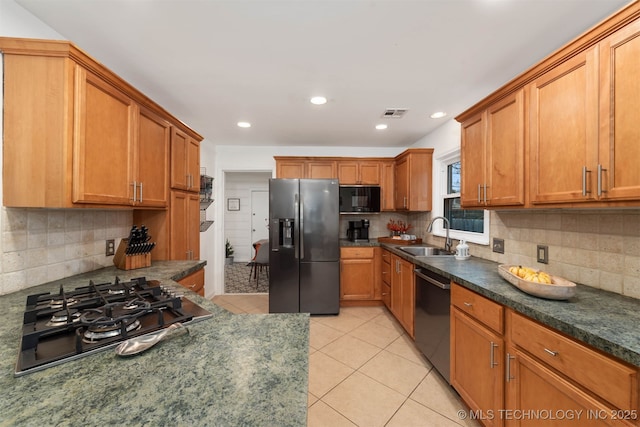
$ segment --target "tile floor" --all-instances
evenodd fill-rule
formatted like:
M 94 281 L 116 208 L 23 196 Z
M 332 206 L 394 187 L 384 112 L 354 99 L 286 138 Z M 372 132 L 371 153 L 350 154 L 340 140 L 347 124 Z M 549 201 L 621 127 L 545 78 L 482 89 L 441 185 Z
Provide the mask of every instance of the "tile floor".
M 343 307 L 339 316 L 311 316 L 310 329 L 308 427 L 333 426 L 365 427 L 384 426 L 390 427 L 433 426 L 454 427 L 458 426 L 479 427 L 475 421 L 461 419 L 457 414 L 459 410 L 469 412 L 455 392 L 421 355 L 403 329 L 384 307 Z M 213 302 L 235 313 L 268 313 L 268 295 L 221 295 L 213 298 Z

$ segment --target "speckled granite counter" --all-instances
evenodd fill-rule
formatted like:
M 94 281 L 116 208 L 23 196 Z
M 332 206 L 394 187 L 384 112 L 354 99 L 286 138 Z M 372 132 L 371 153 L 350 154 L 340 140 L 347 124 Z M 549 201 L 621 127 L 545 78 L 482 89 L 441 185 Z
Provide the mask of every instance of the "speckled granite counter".
M 70 287 L 86 285 L 89 279 L 111 282 L 117 274 L 123 280 L 142 276 L 168 283 L 173 279 L 178 280 L 204 266 L 200 261 L 153 262 L 153 267 L 125 272 L 111 267 L 43 285 L 0 297 L 0 310 L 3 314 L 0 328 L 0 426 L 94 426 L 101 425 L 154 426 L 305 426 L 307 413 L 309 318 L 307 314 L 234 315 L 189 291 L 188 296 L 215 315 L 211 318 L 189 326 L 190 334 L 177 336 L 140 355 L 129 358 L 119 358 L 112 349 L 17 378 L 13 376 L 20 342 L 20 333 L 26 297 L 39 292 L 57 291 L 61 282 Z
M 640 300 L 585 286 L 579 284 L 575 297 L 567 301 L 559 301 L 547 300 L 531 296 L 517 289 L 498 275 L 497 263 L 473 257 L 465 261 L 457 261 L 454 257 L 430 258 L 428 262 L 422 262 L 400 250 L 394 245 L 382 243 L 383 247 L 419 266 L 423 267 L 443 275 L 466 287 L 532 318 L 632 364 L 640 367 Z

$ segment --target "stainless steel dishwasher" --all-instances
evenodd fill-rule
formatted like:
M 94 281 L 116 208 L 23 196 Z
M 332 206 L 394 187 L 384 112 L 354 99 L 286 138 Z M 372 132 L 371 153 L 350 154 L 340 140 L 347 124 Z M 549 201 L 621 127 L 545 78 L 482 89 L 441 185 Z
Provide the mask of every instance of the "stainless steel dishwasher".
M 414 269 L 416 286 L 415 299 L 415 323 L 414 327 L 415 341 L 417 346 L 425 356 L 444 378 L 449 382 L 450 368 L 450 280 L 443 276 L 423 268 Z

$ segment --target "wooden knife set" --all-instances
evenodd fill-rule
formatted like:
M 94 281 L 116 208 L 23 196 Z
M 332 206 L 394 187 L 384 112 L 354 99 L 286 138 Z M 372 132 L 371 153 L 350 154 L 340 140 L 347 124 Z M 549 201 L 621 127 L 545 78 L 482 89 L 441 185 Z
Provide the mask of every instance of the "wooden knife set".
M 148 234 L 148 229 L 143 225 L 138 229 L 135 224 L 132 227 L 128 238 L 122 239 L 114 256 L 114 264 L 118 269 L 127 270 L 149 267 L 151 264 L 151 252 L 157 243 L 150 242 L 151 238 Z

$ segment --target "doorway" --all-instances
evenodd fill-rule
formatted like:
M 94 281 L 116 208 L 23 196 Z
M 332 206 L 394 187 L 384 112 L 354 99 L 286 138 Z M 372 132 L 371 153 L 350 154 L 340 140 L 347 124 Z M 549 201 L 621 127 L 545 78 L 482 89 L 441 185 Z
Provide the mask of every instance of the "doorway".
M 255 190 L 251 192 L 251 238 L 252 242 L 269 238 L 269 191 Z

